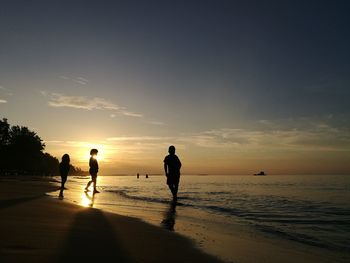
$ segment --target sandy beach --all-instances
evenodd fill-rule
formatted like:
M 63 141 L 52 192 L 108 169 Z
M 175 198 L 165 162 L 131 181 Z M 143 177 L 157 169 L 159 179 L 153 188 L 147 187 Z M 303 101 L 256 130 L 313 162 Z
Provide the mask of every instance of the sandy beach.
M 180 219 L 176 220 L 177 231 L 170 231 L 144 219 L 140 211 L 140 216 L 125 216 L 129 213 L 110 212 L 97 202 L 93 208 L 86 205 L 71 202 L 69 196 L 77 196 L 76 184 L 70 182 L 66 191 L 68 198 L 58 199 L 58 183 L 54 178 L 42 177 L 15 177 L 9 178 L 1 177 L 0 182 L 0 230 L 2 234 L 0 241 L 0 262 L 69 262 L 73 259 L 91 261 L 112 259 L 119 262 L 236 262 L 245 263 L 264 262 L 268 263 L 287 262 L 332 262 L 336 258 L 338 262 L 348 262 L 347 257 L 289 241 L 265 236 L 247 227 L 239 226 L 229 231 L 226 235 L 214 225 L 208 224 L 204 227 Z M 97 199 L 104 203 L 104 196 L 108 197 L 108 192 L 101 191 Z M 197 213 L 196 217 L 211 221 L 207 214 Z M 185 215 L 191 211 L 181 210 Z M 200 239 L 195 239 L 196 235 L 202 235 Z M 211 239 L 215 240 L 214 244 Z
M 121 262 L 220 262 L 217 258 L 205 254 L 194 246 L 191 241 L 181 236 L 143 222 L 137 219 L 109 213 L 97 209 L 78 206 L 47 196 L 45 192 L 57 190 L 56 186 L 50 185 L 48 181 L 9 179 L 1 179 L 0 206 L 1 215 L 0 220 L 2 237 L 0 241 L 0 259 L 1 263 L 10 262 L 68 262 L 74 259 L 84 261 L 109 260 Z

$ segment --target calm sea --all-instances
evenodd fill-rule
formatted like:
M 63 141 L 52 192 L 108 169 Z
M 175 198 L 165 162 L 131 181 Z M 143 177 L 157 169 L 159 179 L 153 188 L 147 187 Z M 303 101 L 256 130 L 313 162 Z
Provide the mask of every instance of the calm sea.
M 149 222 L 181 233 L 188 234 L 200 244 L 208 243 L 209 238 L 214 243 L 220 244 L 220 235 L 206 237 L 200 229 L 216 229 L 215 232 L 221 231 L 228 235 L 236 233 L 235 226 L 244 226 L 263 236 L 279 239 L 340 255 L 339 260 L 349 256 L 350 244 L 350 176 L 338 175 L 306 175 L 290 176 L 286 175 L 250 176 L 181 176 L 178 204 L 175 208 L 170 202 L 171 196 L 166 184 L 164 176 L 150 176 L 146 178 L 142 174 L 138 180 L 135 176 L 99 176 L 98 183 L 101 193 L 96 195 L 92 198 L 91 194 L 84 194 L 81 190 L 87 180 L 86 178 L 70 177 L 67 186 L 70 190 L 65 191 L 66 199 L 88 206 L 88 205 L 126 215 L 138 217 Z M 73 194 L 75 190 L 79 190 L 79 195 Z M 199 231 L 190 232 L 197 227 Z

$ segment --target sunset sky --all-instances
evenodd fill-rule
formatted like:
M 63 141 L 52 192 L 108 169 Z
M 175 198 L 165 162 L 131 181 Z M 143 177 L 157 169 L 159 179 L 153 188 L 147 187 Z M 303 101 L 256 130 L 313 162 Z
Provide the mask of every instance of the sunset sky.
M 182 173 L 239 174 L 250 174 L 263 170 L 270 174 L 350 173 L 350 1 L 226 1 L 222 0 L 202 1 L 17 1 L 1 1 L 0 10 L 0 118 L 8 118 L 10 124 L 27 126 L 37 132 L 46 144 L 45 151 L 59 158 L 65 153 L 69 153 L 73 164 L 87 170 L 90 147 L 97 147 L 100 152 L 100 174 L 143 173 L 161 173 L 164 158 L 169 145 L 175 145 L 183 166 Z

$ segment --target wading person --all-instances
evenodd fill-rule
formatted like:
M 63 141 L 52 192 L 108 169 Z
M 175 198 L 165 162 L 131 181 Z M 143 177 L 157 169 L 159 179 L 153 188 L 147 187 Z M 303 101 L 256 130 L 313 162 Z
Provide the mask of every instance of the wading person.
M 174 146 L 170 146 L 168 151 L 169 155 L 166 156 L 164 160 L 164 166 L 165 174 L 167 178 L 167 184 L 173 196 L 173 201 L 177 201 L 177 196 L 178 188 L 180 177 L 180 173 L 181 163 L 177 155 L 175 155 L 175 148 Z
M 96 158 L 98 151 L 97 149 L 91 149 L 90 154 L 91 156 L 89 160 L 89 168 L 90 166 L 89 172 L 91 176 L 91 180 L 88 183 L 85 189 L 85 191 L 89 191 L 88 187 L 89 188 L 91 184 L 92 182 L 93 184 L 93 193 L 99 193 L 96 188 L 97 175 L 98 171 L 99 168 L 98 163 Z

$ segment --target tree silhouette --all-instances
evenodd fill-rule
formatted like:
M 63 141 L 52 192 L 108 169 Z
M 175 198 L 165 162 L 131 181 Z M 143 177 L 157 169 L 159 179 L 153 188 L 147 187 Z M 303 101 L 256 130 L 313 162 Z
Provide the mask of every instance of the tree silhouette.
M 10 162 L 11 168 L 15 168 L 23 173 L 39 174 L 40 168 L 41 159 L 43 154 L 42 151 L 45 146 L 39 136 L 35 132 L 31 131 L 26 127 L 13 126 L 10 130 L 9 151 L 10 156 L 16 158 L 11 158 Z
M 41 162 L 39 174 L 45 175 L 47 176 L 54 175 L 58 175 L 59 160 L 56 158 L 47 153 L 44 153 L 41 158 Z
M 6 118 L 2 119 L 4 120 L 0 120 L 0 172 L 8 169 L 9 163 L 9 158 L 8 154 L 9 150 L 9 144 L 10 136 L 9 134 L 10 126 L 8 123 Z
M 10 125 L 8 123 L 6 118 L 2 119 L 4 120 L 0 120 L 0 147 L 4 146 L 9 144 L 10 135 L 9 134 Z
M 14 126 L 10 127 L 5 117 L 4 119 L 0 120 L 0 175 L 14 174 L 25 175 L 58 175 L 59 160 L 48 153 L 44 153 L 45 145 L 40 137 L 34 132 L 23 126 Z M 72 174 L 77 173 L 82 173 L 81 169 L 72 166 Z

